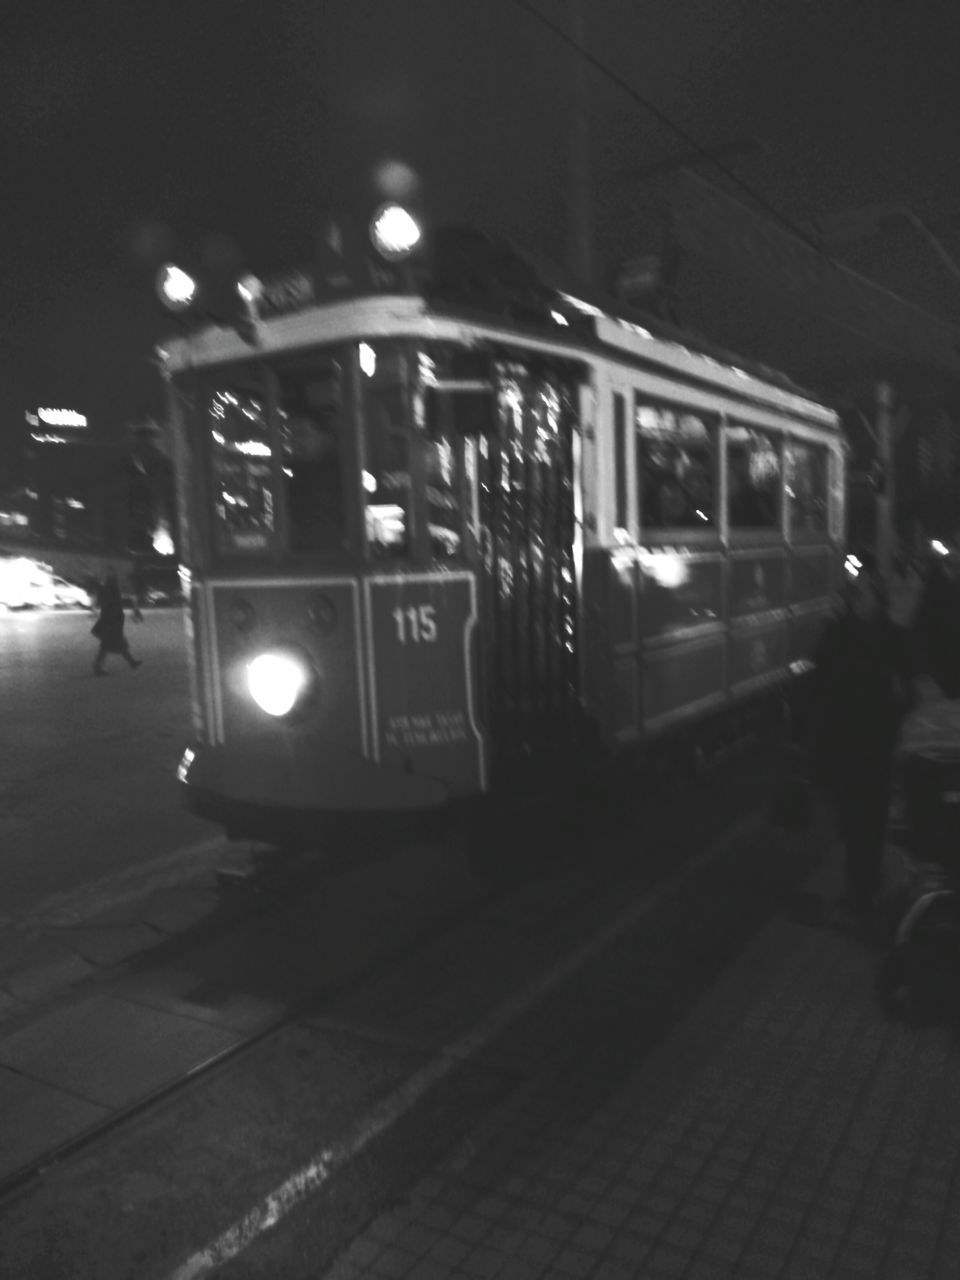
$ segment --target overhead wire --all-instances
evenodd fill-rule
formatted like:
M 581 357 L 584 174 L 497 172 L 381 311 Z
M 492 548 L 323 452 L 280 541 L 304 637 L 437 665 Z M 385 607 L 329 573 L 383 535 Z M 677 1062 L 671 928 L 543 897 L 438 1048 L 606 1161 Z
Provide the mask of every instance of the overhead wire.
M 786 229 L 816 251 L 823 253 L 822 246 L 812 237 L 741 179 L 738 175 L 719 160 L 716 154 L 704 146 L 695 136 L 674 120 L 664 111 L 596 56 L 528 0 L 513 0 L 514 4 L 537 19 L 571 49 L 684 141 L 694 152 L 711 165 L 759 205 Z
M 745 182 L 692 134 L 643 94 L 528 0 L 512 0 L 517 7 L 532 16 L 596 70 L 619 88 L 645 110 L 684 141 L 698 156 L 710 164 L 771 217 L 779 225 L 842 275 L 854 278 L 903 307 L 907 307 L 939 325 L 956 332 L 956 326 L 853 270 L 835 258 L 815 236 L 811 236 Z M 900 347 L 868 334 L 840 318 L 828 314 L 826 318 L 838 328 L 859 338 L 872 346 L 901 358 L 913 359 Z M 960 355 L 960 345 L 955 344 L 955 348 Z

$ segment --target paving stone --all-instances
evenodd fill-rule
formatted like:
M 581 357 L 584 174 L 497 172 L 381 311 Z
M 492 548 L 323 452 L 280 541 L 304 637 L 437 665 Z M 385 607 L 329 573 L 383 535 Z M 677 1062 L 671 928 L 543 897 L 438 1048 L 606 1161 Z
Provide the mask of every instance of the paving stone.
M 4 986 L 11 996 L 27 1005 L 46 999 L 89 978 L 97 972 L 97 967 L 77 953 L 62 953 L 40 965 L 14 972 L 4 976 Z
M 71 931 L 69 938 L 71 949 L 82 959 L 99 969 L 115 966 L 157 946 L 163 939 L 163 934 L 146 924 L 133 923 L 128 925 Z
M 48 1084 L 0 1067 L 0 1177 L 11 1176 L 29 1163 L 109 1117 L 109 1109 Z
M 440 1204 L 460 1206 L 462 1223 L 477 1215 L 527 1233 L 513 1250 L 508 1233 L 494 1249 L 493 1231 L 473 1249 L 479 1268 L 497 1253 L 503 1280 L 589 1275 L 591 1280 L 740 1280 L 919 1280 L 920 1275 L 953 1280 L 960 1241 L 941 1239 L 938 1225 L 960 1219 L 960 1188 L 951 1184 L 958 1157 L 944 1135 L 960 1125 L 960 1102 L 952 1102 L 959 1050 L 938 1039 L 884 1023 L 871 998 L 872 957 L 841 937 L 774 921 L 683 1017 L 673 1032 L 599 1101 L 591 1091 L 589 1122 L 578 1118 L 576 1058 L 558 1061 L 549 1087 L 521 1089 L 483 1131 L 490 1170 L 499 1159 L 499 1203 L 477 1176 L 469 1187 L 450 1171 L 436 1191 Z M 463 1254 L 449 1257 L 450 1275 L 471 1275 Z M 464 1228 L 449 1218 L 431 1225 L 448 1233 Z M 668 1093 L 680 1062 L 686 1075 Z M 588 1070 L 606 1070 L 601 1052 Z M 426 1256 L 438 1262 L 443 1239 Z
M 121 1108 L 160 1088 L 203 1057 L 211 1057 L 237 1043 L 237 1034 L 98 995 L 53 1011 L 0 1040 L 0 1063 L 29 1077 L 64 1090 L 107 1108 Z

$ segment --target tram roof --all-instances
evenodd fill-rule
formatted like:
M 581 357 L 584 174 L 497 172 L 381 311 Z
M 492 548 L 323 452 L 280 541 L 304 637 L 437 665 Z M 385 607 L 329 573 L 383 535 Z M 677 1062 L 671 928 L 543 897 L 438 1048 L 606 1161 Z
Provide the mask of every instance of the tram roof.
M 533 351 L 562 358 L 588 360 L 599 355 L 658 370 L 684 381 L 717 387 L 738 399 L 762 401 L 839 431 L 837 412 L 777 371 L 737 357 L 672 325 L 629 308 L 600 305 L 605 299 L 557 289 L 554 321 L 498 314 L 443 298 L 429 298 L 419 294 L 370 292 L 319 300 L 302 298 L 295 304 L 277 308 L 243 336 L 239 328 L 212 325 L 167 343 L 160 354 L 163 369 L 170 372 L 249 360 L 256 356 L 295 350 L 318 343 L 397 337 L 474 342 L 514 341 Z

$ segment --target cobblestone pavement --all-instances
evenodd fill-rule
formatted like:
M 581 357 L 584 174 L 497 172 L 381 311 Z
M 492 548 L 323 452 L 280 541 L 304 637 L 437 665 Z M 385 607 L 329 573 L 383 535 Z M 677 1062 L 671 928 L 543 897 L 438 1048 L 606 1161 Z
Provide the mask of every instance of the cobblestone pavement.
M 410 1277 L 414 1280 L 563 1280 L 567 1277 L 594 1280 L 828 1280 L 954 1280 L 960 1273 L 960 1058 L 953 1033 L 945 1029 L 914 1030 L 886 1021 L 873 1001 L 872 980 L 876 956 L 843 933 L 804 927 L 776 915 L 652 1051 L 609 1021 L 629 1018 L 629 991 L 580 993 L 580 1027 L 556 1053 L 550 1078 L 534 1072 L 453 1153 L 412 1187 L 407 1199 L 372 1221 L 323 1275 L 323 1280 Z M 524 1046 L 502 1046 L 503 1063 L 523 1073 Z

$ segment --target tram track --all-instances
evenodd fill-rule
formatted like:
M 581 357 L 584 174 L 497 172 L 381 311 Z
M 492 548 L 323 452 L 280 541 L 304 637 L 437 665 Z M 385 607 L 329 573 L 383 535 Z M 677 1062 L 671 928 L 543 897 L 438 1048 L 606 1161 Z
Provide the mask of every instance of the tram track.
M 504 892 L 503 886 L 492 886 L 476 898 L 433 921 L 400 949 L 357 971 L 350 981 L 333 989 L 325 985 L 238 1038 L 232 1045 L 196 1062 L 160 1087 L 144 1094 L 111 1115 L 45 1152 L 0 1180 L 0 1206 L 17 1193 L 73 1156 L 152 1109 L 175 1097 L 193 1084 L 303 1020 L 334 994 L 339 998 L 349 995 L 350 990 L 375 979 L 378 973 L 390 965 L 404 963 L 419 949 L 428 947 L 445 934 L 455 930 L 477 910 L 501 897 Z M 116 974 L 100 976 L 87 984 L 87 988 L 108 989 L 116 980 Z M 171 939 L 163 939 L 156 950 L 170 951 Z M 53 1006 L 62 1005 L 75 998 L 75 994 L 57 999 Z M 125 973 L 136 967 L 139 961 L 121 967 Z M 257 889 L 245 889 L 251 895 L 263 893 L 262 885 Z M 344 867 L 333 867 L 333 876 L 344 873 Z M 378 862 L 385 855 L 377 854 L 371 861 Z M 22 1018 L 16 1024 L 19 1029 L 23 1024 Z M 289 869 L 282 878 L 288 881 Z M 42 1013 L 51 1011 L 45 1005 Z M 241 914 L 241 919 L 252 913 Z
M 601 857 L 602 874 L 597 874 L 597 859 L 588 867 L 575 861 L 553 877 L 544 874 L 542 862 L 533 876 L 521 876 L 512 882 L 488 884 L 469 901 L 441 913 L 413 935 L 336 985 L 320 984 L 312 992 L 238 1037 L 228 1048 L 209 1055 L 104 1119 L 47 1151 L 0 1182 L 0 1204 L 7 1207 L 41 1186 L 89 1148 L 153 1116 L 159 1124 L 164 1107 L 173 1107 L 208 1083 L 214 1089 L 246 1060 L 253 1065 L 255 1054 L 304 1026 L 350 1027 L 354 1009 L 363 1005 L 371 989 L 390 986 L 401 972 L 421 978 L 432 954 L 444 955 L 472 931 L 487 929 L 497 939 L 521 936 L 530 910 L 536 919 L 549 920 L 551 931 L 558 928 L 557 955 L 576 948 L 582 930 L 614 913 L 626 894 L 648 892 L 684 864 L 700 842 L 724 824 L 716 802 L 734 824 L 742 818 L 745 796 L 756 796 L 758 777 L 734 794 L 734 789 L 718 783 L 712 802 L 696 807 L 695 821 L 683 820 L 683 833 L 664 831 L 664 814 L 647 826 L 644 842 L 648 847 L 649 864 L 644 875 L 627 849 L 605 863 Z M 518 976 L 505 971 L 486 994 L 494 1006 L 510 997 Z M 534 972 L 555 962 L 546 954 L 531 962 Z M 439 972 L 435 982 L 442 987 L 447 977 Z M 430 991 L 423 992 L 426 1005 L 431 1003 Z M 652 849 L 659 833 L 663 846 Z

